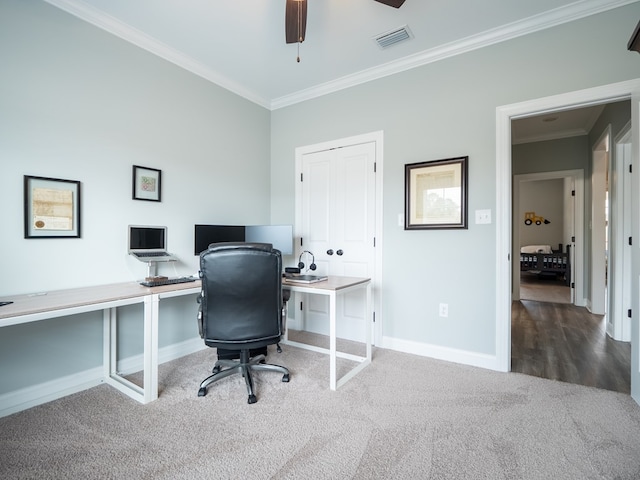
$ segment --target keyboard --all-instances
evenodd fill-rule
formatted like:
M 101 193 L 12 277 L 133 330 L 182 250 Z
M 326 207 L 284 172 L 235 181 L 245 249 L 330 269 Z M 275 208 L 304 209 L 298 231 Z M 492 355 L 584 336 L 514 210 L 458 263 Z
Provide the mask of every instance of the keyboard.
M 196 280 L 194 277 L 174 277 L 176 278 L 171 278 L 155 280 L 151 281 L 144 281 L 140 282 L 140 285 L 148 287 L 153 287 L 169 285 L 193 282 Z

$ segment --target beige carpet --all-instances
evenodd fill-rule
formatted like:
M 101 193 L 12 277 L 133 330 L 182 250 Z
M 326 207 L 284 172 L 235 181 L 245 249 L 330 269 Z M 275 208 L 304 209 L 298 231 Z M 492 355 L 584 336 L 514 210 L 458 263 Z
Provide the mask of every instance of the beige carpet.
M 0 419 L 0 479 L 489 479 L 640 479 L 640 407 L 627 395 L 521 375 L 494 372 L 376 348 L 373 364 L 335 393 L 328 390 L 328 357 L 286 345 L 282 354 L 270 352 L 269 360 L 290 367 L 291 383 L 282 383 L 278 374 L 261 373 L 256 377 L 258 404 L 248 405 L 242 377 L 230 377 L 211 387 L 206 397 L 197 397 L 198 384 L 210 371 L 215 353 L 209 349 L 160 366 L 160 399 L 145 406 L 104 385 Z

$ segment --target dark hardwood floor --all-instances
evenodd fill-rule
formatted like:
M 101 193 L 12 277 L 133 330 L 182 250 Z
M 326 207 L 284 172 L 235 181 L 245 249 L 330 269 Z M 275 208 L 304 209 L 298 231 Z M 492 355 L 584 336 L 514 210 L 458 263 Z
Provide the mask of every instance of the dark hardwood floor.
M 512 302 L 512 371 L 535 376 L 630 394 L 630 343 L 615 341 L 606 335 L 604 318 L 600 315 L 593 315 L 584 308 L 566 304 L 527 300 L 521 300 Z

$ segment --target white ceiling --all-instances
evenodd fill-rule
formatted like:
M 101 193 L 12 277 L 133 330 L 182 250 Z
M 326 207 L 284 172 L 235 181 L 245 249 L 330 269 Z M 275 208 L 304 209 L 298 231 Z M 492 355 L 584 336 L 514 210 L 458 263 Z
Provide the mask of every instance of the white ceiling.
M 408 0 L 397 10 L 372 0 L 309 0 L 306 39 L 300 46 L 301 61 L 297 63 L 298 44 L 285 44 L 285 0 L 44 0 L 269 109 L 275 109 L 461 53 L 638 1 L 630 0 Z M 405 25 L 411 30 L 414 38 L 382 50 L 372 38 Z
M 578 136 L 583 136 L 588 134 L 604 109 L 605 104 L 572 109 L 568 110 L 551 112 L 520 119 L 513 120 L 511 124 L 512 136 L 512 144 L 517 144 L 526 143 Z

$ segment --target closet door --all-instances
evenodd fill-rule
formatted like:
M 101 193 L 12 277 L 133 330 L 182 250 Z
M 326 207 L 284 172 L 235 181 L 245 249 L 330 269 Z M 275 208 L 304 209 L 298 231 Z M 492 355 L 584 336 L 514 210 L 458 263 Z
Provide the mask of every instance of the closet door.
M 375 263 L 375 142 L 366 143 L 305 154 L 302 160 L 301 192 L 302 212 L 301 239 L 298 254 L 305 265 L 303 273 L 360 277 L 373 277 Z M 362 341 L 365 325 L 365 292 L 355 292 L 346 296 L 339 306 L 338 337 Z M 303 301 L 305 329 L 321 333 L 327 333 L 328 317 L 328 300 L 320 296 L 310 296 Z M 317 267 L 316 271 L 305 271 L 314 259 Z

